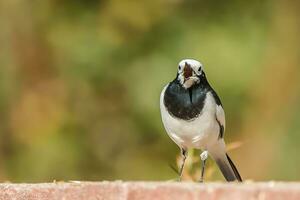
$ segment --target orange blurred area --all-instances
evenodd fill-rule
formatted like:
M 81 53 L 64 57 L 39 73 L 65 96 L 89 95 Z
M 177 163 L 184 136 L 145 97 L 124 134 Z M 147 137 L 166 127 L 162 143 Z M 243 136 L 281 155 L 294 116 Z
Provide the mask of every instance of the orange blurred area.
M 0 181 L 33 182 L 60 180 L 170 180 L 178 177 L 170 166 L 177 166 L 179 149 L 168 137 L 161 122 L 159 107 L 159 98 L 162 87 L 175 77 L 178 63 L 182 58 L 195 58 L 203 63 L 208 79 L 221 98 L 225 109 L 227 123 L 225 137 L 229 152 L 244 179 L 259 180 L 298 180 L 300 176 L 298 168 L 300 161 L 298 154 L 300 150 L 300 78 L 300 25 L 299 3 L 280 0 L 229 1 L 161 0 L 147 1 L 115 0 L 109 1 L 49 0 L 30 2 L 24 0 L 0 1 Z M 200 175 L 199 151 L 191 151 L 184 173 L 184 180 L 197 180 Z M 205 180 L 224 180 L 214 162 L 210 159 Z

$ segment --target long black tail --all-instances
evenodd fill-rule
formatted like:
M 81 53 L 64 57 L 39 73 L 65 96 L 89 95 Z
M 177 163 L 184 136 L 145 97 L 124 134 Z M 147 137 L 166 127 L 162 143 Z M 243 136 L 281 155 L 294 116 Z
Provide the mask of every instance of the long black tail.
M 237 169 L 234 164 L 230 158 L 227 153 L 222 153 L 220 154 L 215 154 L 214 157 L 215 160 L 223 175 L 228 182 L 234 181 L 238 180 L 236 181 L 242 182 L 242 179 Z
M 231 166 L 232 170 L 233 170 L 236 177 L 239 182 L 242 182 L 242 179 L 236 167 L 229 156 L 228 155 L 226 152 L 226 156 Z

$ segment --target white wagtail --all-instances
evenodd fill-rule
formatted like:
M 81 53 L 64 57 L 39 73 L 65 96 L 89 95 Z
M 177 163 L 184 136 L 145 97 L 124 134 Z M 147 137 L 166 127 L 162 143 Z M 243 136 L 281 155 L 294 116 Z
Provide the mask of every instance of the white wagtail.
M 179 63 L 177 75 L 175 79 L 166 86 L 164 88 L 160 97 L 160 109 L 164 126 L 170 138 L 180 147 L 183 161 L 179 170 L 180 178 L 181 179 L 183 169 L 189 147 L 202 150 L 200 157 L 202 161 L 202 171 L 200 180 L 202 183 L 205 169 L 205 164 L 208 154 L 215 160 L 221 171 L 227 181 L 243 181 L 236 167 L 226 152 L 225 142 L 223 138 L 225 129 L 225 114 L 220 99 L 208 82 L 201 63 L 192 59 L 185 59 Z

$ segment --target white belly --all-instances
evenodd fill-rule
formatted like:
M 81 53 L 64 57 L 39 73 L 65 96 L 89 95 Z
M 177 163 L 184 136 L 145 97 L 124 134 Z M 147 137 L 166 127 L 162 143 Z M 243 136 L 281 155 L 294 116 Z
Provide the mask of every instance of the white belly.
M 167 132 L 170 137 L 175 143 L 181 147 L 190 148 L 206 149 L 206 146 L 212 144 L 218 140 L 219 132 L 219 126 L 216 120 L 216 104 L 214 99 L 211 93 L 208 93 L 205 101 L 203 109 L 201 113 L 198 117 L 193 120 L 188 121 L 179 119 L 174 117 L 169 114 L 164 105 L 163 95 L 165 91 L 167 86 L 166 86 L 161 94 L 160 101 L 160 106 L 163 124 Z

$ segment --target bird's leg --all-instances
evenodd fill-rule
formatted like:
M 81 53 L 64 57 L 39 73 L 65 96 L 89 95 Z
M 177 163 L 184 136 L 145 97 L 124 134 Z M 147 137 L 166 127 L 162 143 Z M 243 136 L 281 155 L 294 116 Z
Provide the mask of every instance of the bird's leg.
M 202 163 L 202 168 L 200 182 L 203 182 L 204 178 L 205 167 L 206 161 L 208 157 L 208 153 L 206 150 L 204 151 L 200 154 L 200 156 Z
M 187 150 L 183 148 L 181 148 L 182 163 L 181 164 L 179 171 L 179 181 L 181 181 L 183 172 L 183 167 L 184 169 L 185 162 L 187 155 Z

